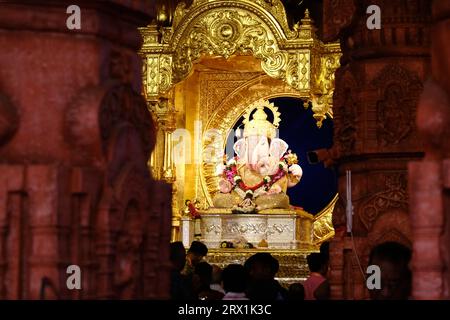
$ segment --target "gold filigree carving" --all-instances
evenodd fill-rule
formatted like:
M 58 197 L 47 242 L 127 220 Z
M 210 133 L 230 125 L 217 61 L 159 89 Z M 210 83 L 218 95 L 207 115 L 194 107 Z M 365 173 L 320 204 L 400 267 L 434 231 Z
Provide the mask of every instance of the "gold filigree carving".
M 214 55 L 218 55 L 228 59 L 233 54 L 239 51 L 244 52 L 251 50 L 255 57 L 262 59 L 262 67 L 265 72 L 272 76 L 279 77 L 279 70 L 283 67 L 286 62 L 287 57 L 278 50 L 276 41 L 272 33 L 264 27 L 264 23 L 252 13 L 241 10 L 221 10 L 219 11 L 209 11 L 203 17 L 199 18 L 194 27 L 190 28 L 189 33 L 183 38 L 175 49 L 174 62 L 174 81 L 180 81 L 189 75 L 192 68 L 193 61 L 198 60 L 203 53 Z
M 332 216 L 336 203 L 338 199 L 338 194 L 336 194 L 332 201 L 314 218 L 313 227 L 313 243 L 317 245 L 333 237 L 335 233 L 333 226 L 332 220 Z
M 255 0 L 255 2 L 273 15 L 279 23 L 282 29 L 286 35 L 288 39 L 294 38 L 298 35 L 297 31 L 290 30 L 287 20 L 285 9 L 281 1 L 275 0 Z
M 144 70 L 143 83 L 145 91 L 145 95 L 148 100 L 158 100 L 156 99 L 148 99 L 152 97 L 156 97 L 160 94 L 165 92 L 169 90 L 172 84 L 172 57 L 169 55 L 147 55 L 144 66 Z
M 339 46 L 330 45 L 327 48 L 329 52 L 323 56 L 316 56 L 311 71 L 313 76 L 311 93 L 312 99 L 311 98 L 313 115 L 317 122 L 318 127 L 321 127 L 323 122 L 328 116 L 332 118 L 333 114 L 332 108 L 335 78 L 335 73 L 340 64 L 339 60 L 341 55 L 339 51 Z
M 327 116 L 332 117 L 332 97 L 334 86 L 334 73 L 339 65 L 340 48 L 338 43 L 325 44 L 318 40 L 308 12 L 305 13 L 305 18 L 291 30 L 288 26 L 285 10 L 280 0 L 210 0 L 206 1 L 196 1 L 187 9 L 184 3 L 177 6 L 172 26 L 158 28 L 155 25 L 140 29 L 145 41 L 141 53 L 146 59 L 145 91 L 148 100 L 156 99 L 160 94 L 164 93 L 176 83 L 182 81 L 191 73 L 193 65 L 202 55 L 212 55 L 227 58 L 235 54 L 252 55 L 261 60 L 261 68 L 267 75 L 285 82 L 313 102 L 313 111 L 319 127 Z
M 252 72 L 241 73 L 233 72 L 221 72 L 209 73 L 210 72 L 200 74 L 200 105 L 205 106 L 206 108 L 205 113 L 202 113 L 202 119 L 206 121 L 214 112 L 218 105 L 234 91 L 243 85 L 248 81 L 260 75 L 260 73 Z

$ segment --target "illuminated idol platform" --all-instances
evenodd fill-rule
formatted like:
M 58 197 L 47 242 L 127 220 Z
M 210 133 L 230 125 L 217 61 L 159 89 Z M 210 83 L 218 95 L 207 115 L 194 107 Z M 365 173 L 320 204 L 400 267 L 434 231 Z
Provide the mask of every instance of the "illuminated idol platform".
M 201 228 L 201 237 L 197 238 L 208 246 L 209 250 L 206 259 L 209 263 L 217 265 L 223 268 L 230 264 L 244 264 L 249 257 L 259 252 L 268 252 L 278 260 L 280 267 L 276 277 L 282 285 L 287 286 L 292 283 L 304 281 L 309 273 L 305 257 L 311 252 L 318 251 L 318 247 L 313 244 L 313 232 L 314 216 L 302 210 L 266 210 L 256 214 L 234 214 L 220 210 L 210 209 L 206 212 L 201 212 L 200 224 Z M 182 218 L 182 234 L 184 244 L 187 248 L 194 238 L 195 222 L 189 218 Z M 254 248 L 221 248 L 222 244 L 227 241 L 233 243 L 237 239 L 243 239 L 252 244 Z M 264 242 L 264 247 L 259 246 Z
M 223 242 L 234 242 L 238 239 L 244 239 L 254 247 L 256 248 L 264 244 L 264 248 L 273 249 L 294 249 L 312 250 L 312 225 L 314 221 L 314 217 L 310 214 L 300 209 L 296 210 L 289 210 L 277 209 L 264 210 L 256 214 L 232 214 L 231 210 L 211 208 L 200 212 L 201 217 L 200 226 L 201 234 L 200 241 L 206 244 L 208 248 L 220 248 Z M 188 246 L 194 240 L 195 230 L 195 221 L 188 218 L 182 218 L 182 234 L 184 246 Z
M 302 281 L 309 275 L 305 257 L 312 252 L 319 251 L 320 244 L 334 236 L 334 230 L 332 226 L 332 212 L 337 199 L 337 195 L 327 207 L 315 216 L 299 208 L 294 208 L 290 210 L 276 209 L 263 210 L 256 214 L 232 214 L 231 210 L 211 208 L 200 212 L 201 218 L 196 220 L 186 216 L 181 218 L 181 235 L 184 246 L 188 248 L 193 240 L 199 240 L 206 244 L 209 250 L 207 257 L 208 262 L 222 267 L 234 263 L 242 264 L 252 255 L 258 252 L 268 252 L 279 261 L 280 268 L 276 278 L 285 285 L 298 281 Z M 253 248 L 226 248 L 222 247 L 225 242 L 235 243 L 237 239 L 243 239 L 252 244 Z M 196 237 L 194 235 L 200 231 L 201 235 Z

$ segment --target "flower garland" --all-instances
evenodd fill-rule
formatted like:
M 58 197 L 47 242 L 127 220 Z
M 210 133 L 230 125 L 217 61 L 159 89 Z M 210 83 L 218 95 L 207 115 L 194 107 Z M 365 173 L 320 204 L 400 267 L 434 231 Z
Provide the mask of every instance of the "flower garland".
M 291 165 L 298 163 L 297 156 L 289 150 L 283 157 L 281 157 L 278 165 L 278 169 L 276 173 L 272 175 L 267 175 L 258 183 L 252 186 L 245 184 L 240 176 L 238 175 L 237 166 L 238 157 L 234 157 L 226 162 L 226 154 L 224 157 L 224 168 L 222 173 L 222 177 L 231 184 L 232 188 L 243 198 L 251 198 L 256 197 L 263 192 L 267 192 L 273 185 L 287 174 Z

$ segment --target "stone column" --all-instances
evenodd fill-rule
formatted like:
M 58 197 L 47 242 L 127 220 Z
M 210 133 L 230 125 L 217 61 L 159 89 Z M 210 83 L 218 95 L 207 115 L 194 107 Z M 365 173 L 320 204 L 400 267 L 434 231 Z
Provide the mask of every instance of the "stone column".
M 124 292 L 133 297 L 144 298 L 145 294 L 138 286 L 146 281 L 123 272 L 133 282 L 120 287 L 113 281 L 119 267 L 113 261 L 137 261 L 155 272 L 156 277 L 145 283 L 147 296 L 166 297 L 169 291 L 168 266 L 169 239 L 166 228 L 170 226 L 166 207 L 153 208 L 152 204 L 159 198 L 170 202 L 171 189 L 162 184 L 152 193 L 152 182 L 146 163 L 155 142 L 154 126 L 141 93 L 142 60 L 137 53 L 143 41 L 137 28 L 149 24 L 154 7 L 154 0 L 128 1 L 121 0 L 99 1 L 75 1 L 80 10 L 80 29 L 68 29 L 66 22 L 70 15 L 66 11 L 72 1 L 37 0 L 33 1 L 9 1 L 0 3 L 0 127 L 0 271 L 0 299 L 73 298 L 121 298 Z M 82 268 L 82 293 L 75 293 L 66 288 L 66 267 L 73 263 Z M 119 252 L 116 235 L 121 235 L 124 243 L 132 242 L 132 251 L 123 248 Z M 125 223 L 129 206 L 135 207 L 133 221 L 140 222 L 130 225 Z M 143 260 L 146 248 L 158 248 L 160 254 Z M 145 240 L 148 229 L 152 231 L 151 241 Z M 130 257 L 127 252 L 136 252 L 136 257 Z M 142 266 L 132 265 L 131 271 Z
M 414 239 L 413 268 L 413 299 L 450 299 L 450 251 L 449 247 L 450 239 L 450 224 L 448 223 L 450 216 L 450 142 L 448 138 L 450 134 L 450 83 L 448 75 L 450 71 L 450 45 L 448 41 L 450 34 L 450 2 L 443 0 L 434 0 L 432 9 L 433 19 L 431 38 L 431 76 L 425 86 L 419 103 L 416 123 L 424 144 L 425 158 L 421 161 L 416 161 L 409 164 L 410 193 L 411 201 L 410 206 Z
M 444 265 L 440 249 L 440 242 L 444 224 L 442 182 L 442 170 L 441 163 L 437 161 L 424 161 L 422 162 L 412 162 L 409 166 L 410 191 L 411 197 L 410 207 L 411 211 L 411 222 L 413 230 L 414 242 L 414 257 L 412 265 L 414 277 L 413 279 L 414 299 L 437 299 L 444 298 L 444 278 L 443 269 Z
M 414 121 L 417 103 L 429 70 L 429 49 L 430 43 L 429 28 L 431 17 L 430 2 L 425 0 L 402 1 L 398 0 L 375 0 L 365 1 L 342 0 L 336 1 L 324 0 L 324 36 L 326 41 L 340 39 L 343 52 L 341 65 L 336 74 L 336 87 L 333 100 L 334 120 L 334 147 L 330 152 L 339 164 L 339 192 L 341 196 L 334 213 L 333 221 L 336 231 L 343 237 L 335 237 L 331 245 L 331 266 L 337 269 L 332 271 L 331 279 L 333 298 L 364 299 L 369 293 L 363 290 L 364 285 L 359 266 L 353 266 L 350 257 L 344 264 L 342 256 L 352 257 L 356 253 L 350 235 L 345 233 L 345 196 L 346 192 L 345 171 L 352 170 L 352 192 L 354 209 L 353 224 L 353 234 L 363 271 L 367 266 L 367 258 L 373 246 L 388 241 L 395 241 L 412 248 L 412 239 L 410 226 L 407 165 L 409 161 L 421 158 L 423 149 Z M 381 29 L 369 30 L 366 23 L 370 15 L 365 12 L 370 5 L 378 5 L 381 11 Z

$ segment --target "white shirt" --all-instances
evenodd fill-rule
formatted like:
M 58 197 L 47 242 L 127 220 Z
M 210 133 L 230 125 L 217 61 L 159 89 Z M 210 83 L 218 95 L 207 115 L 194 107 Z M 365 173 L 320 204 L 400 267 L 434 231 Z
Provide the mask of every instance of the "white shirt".
M 223 298 L 222 300 L 250 300 L 246 297 L 245 293 L 227 292 Z
M 221 293 L 225 294 L 225 292 L 220 284 L 216 283 L 214 283 L 210 285 L 210 289 L 221 292 Z

